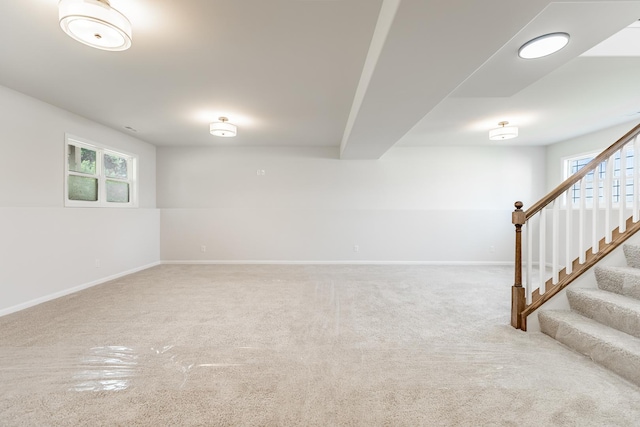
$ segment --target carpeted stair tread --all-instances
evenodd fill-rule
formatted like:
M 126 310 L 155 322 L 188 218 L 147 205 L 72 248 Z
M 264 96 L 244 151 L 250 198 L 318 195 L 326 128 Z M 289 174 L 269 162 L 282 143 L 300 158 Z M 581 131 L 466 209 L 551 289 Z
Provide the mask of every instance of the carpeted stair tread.
M 596 266 L 594 270 L 597 283 L 600 289 L 634 298 L 640 300 L 640 269 L 631 267 L 605 266 Z
M 571 348 L 589 357 L 594 361 L 632 382 L 640 386 L 640 339 L 602 324 L 572 311 L 548 310 L 539 313 L 541 331 Z
M 634 336 L 640 339 L 640 300 L 638 300 L 614 293 L 598 289 L 594 289 L 576 288 L 578 289 L 567 289 L 567 295 L 571 309 L 584 316 L 610 327 Z

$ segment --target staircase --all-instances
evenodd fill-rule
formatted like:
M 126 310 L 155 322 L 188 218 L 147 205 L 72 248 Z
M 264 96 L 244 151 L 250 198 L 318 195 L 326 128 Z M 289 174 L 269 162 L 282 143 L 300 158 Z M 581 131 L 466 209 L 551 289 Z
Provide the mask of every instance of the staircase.
M 528 317 L 613 251 L 640 230 L 640 123 L 574 173 L 556 188 L 526 210 L 522 201 L 517 201 L 514 205 L 516 209 L 512 214 L 512 223 L 515 227 L 515 270 L 512 294 L 511 326 L 526 331 Z
M 628 245 L 623 246 L 627 263 L 627 267 L 595 267 L 595 273 L 598 289 L 579 288 L 566 290 L 571 310 L 552 310 L 540 311 L 538 315 L 541 331 L 571 348 L 589 357 L 594 361 L 632 382 L 640 386 L 640 246 Z

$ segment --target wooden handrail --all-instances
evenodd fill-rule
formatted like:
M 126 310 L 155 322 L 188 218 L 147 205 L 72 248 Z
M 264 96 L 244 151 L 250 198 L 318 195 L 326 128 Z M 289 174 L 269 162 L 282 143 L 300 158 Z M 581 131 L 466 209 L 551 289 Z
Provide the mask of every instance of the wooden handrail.
M 601 163 L 606 160 L 618 150 L 626 144 L 640 132 L 640 123 L 613 144 L 602 152 L 586 165 L 562 183 L 548 194 L 525 211 L 525 221 L 532 217 L 578 182 Z

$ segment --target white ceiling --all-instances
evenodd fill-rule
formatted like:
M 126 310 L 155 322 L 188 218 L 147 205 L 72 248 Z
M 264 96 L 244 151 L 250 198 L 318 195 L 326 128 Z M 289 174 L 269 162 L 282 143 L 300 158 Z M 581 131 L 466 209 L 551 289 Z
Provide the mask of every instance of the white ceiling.
M 487 139 L 488 130 L 504 119 L 520 128 L 520 138 L 499 144 L 526 145 L 548 144 L 625 122 L 640 122 L 640 58 L 634 34 L 619 35 L 593 48 L 640 18 L 640 1 L 446 0 L 111 0 L 111 4 L 129 18 L 133 27 L 133 48 L 123 52 L 99 51 L 75 42 L 59 29 L 56 0 L 10 0 L 0 2 L 0 84 L 160 146 L 340 146 L 343 159 L 377 159 L 394 146 L 447 145 L 496 145 Z M 538 60 L 520 60 L 516 49 L 531 38 L 557 30 L 571 33 L 570 45 L 557 54 Z M 212 137 L 207 125 L 223 115 L 239 126 L 238 137 L 230 139 Z M 619 48 L 621 38 L 635 47 L 629 51 Z

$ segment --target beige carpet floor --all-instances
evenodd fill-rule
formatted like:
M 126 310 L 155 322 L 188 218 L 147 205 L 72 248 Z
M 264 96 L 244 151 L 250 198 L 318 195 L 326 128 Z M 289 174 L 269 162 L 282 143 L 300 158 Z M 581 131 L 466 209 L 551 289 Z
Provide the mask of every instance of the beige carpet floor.
M 0 426 L 167 426 L 171 425 L 258 426 L 640 426 L 640 389 L 541 333 L 523 333 L 508 326 L 512 271 L 505 267 L 377 266 L 251 266 L 163 265 L 0 318 Z

